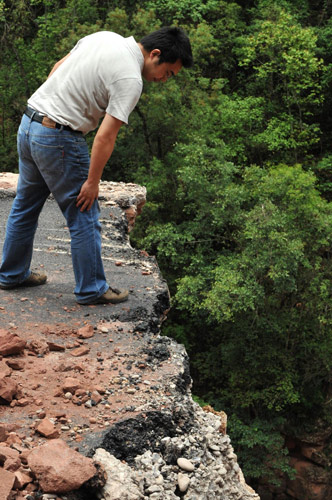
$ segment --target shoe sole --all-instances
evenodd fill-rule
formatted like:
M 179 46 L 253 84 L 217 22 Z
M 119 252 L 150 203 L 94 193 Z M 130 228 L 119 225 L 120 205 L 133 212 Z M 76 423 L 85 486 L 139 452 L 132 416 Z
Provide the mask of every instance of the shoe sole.
M 90 305 L 107 304 L 113 304 L 113 305 L 124 302 L 128 300 L 128 296 L 124 298 L 119 300 L 114 300 L 96 299 L 96 300 L 91 302 L 85 303 L 78 302 L 78 304 L 82 305 L 86 305 L 86 306 Z
M 44 281 L 40 283 L 25 283 L 25 282 L 17 284 L 12 285 L 8 285 L 0 284 L 0 289 L 7 290 L 18 288 L 29 287 L 33 287 L 40 286 L 45 284 L 47 280 Z
M 115 304 L 124 302 L 128 300 L 128 295 L 127 297 L 120 299 L 116 300 L 112 300 L 98 299 L 93 303 L 97 304 Z
M 92 301 L 87 303 L 82 303 L 78 301 L 77 302 L 82 305 L 88 305 L 109 304 L 116 304 L 124 302 L 128 300 L 129 296 L 128 290 L 126 294 L 124 294 L 124 292 L 118 296 L 115 295 L 115 297 L 108 299 L 103 296 L 105 295 L 103 295 Z

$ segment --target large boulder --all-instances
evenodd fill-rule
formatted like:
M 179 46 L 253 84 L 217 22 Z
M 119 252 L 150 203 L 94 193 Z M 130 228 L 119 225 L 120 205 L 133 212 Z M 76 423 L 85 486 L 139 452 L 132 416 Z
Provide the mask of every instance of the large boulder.
M 44 492 L 63 493 L 78 489 L 87 481 L 93 477 L 97 472 L 92 460 L 71 449 L 65 442 L 60 439 L 55 439 L 33 450 L 28 457 L 28 464 L 31 470 L 36 477 L 41 487 Z

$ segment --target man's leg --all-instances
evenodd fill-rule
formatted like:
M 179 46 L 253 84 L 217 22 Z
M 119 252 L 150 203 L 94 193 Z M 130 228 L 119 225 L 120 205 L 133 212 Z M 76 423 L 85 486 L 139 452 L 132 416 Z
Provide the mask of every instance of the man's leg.
M 38 224 L 38 218 L 41 210 L 49 194 L 49 191 L 30 154 L 28 141 L 29 121 L 24 118 L 18 133 L 19 173 L 19 178 L 16 197 L 13 203 L 7 223 L 5 240 L 3 248 L 2 259 L 0 270 L 0 284 L 5 288 L 15 287 L 28 279 L 31 274 L 30 267 L 32 255 L 34 235 Z
M 100 210 L 97 199 L 93 204 L 90 210 L 80 211 L 80 207 L 76 207 L 77 197 L 83 183 L 87 180 L 90 160 L 87 146 L 84 138 L 74 136 L 75 143 L 64 155 L 65 162 L 64 177 L 66 184 L 66 196 L 64 197 L 61 189 L 52 191 L 67 221 L 71 236 L 71 248 L 73 267 L 76 282 L 75 293 L 77 302 L 81 304 L 106 303 L 119 303 L 128 299 L 128 290 L 121 290 L 109 287 L 105 276 L 101 253 L 101 225 L 99 221 Z M 70 154 L 74 149 L 75 153 L 74 159 Z
M 77 134 L 62 130 L 55 130 L 56 140 L 54 138 L 54 147 L 50 148 L 51 142 L 47 140 L 43 141 L 39 140 L 38 144 L 32 144 L 31 149 L 33 156 L 44 161 L 38 161 L 38 167 L 50 190 L 54 196 L 67 222 L 71 237 L 71 248 L 73 267 L 76 282 L 75 293 L 77 301 L 83 304 L 93 302 L 105 293 L 109 287 L 106 281 L 101 255 L 101 226 L 99 220 L 99 206 L 97 200 L 89 211 L 80 212 L 76 205 L 76 199 L 79 193 L 81 186 L 87 179 L 90 159 L 87 145 L 83 137 Z
M 92 302 L 102 295 L 108 290 L 109 286 L 106 281 L 101 254 L 101 225 L 99 221 L 99 216 L 100 212 L 98 203 L 96 200 L 90 210 L 82 212 L 76 206 L 76 197 L 75 201 L 63 211 L 66 218 L 70 232 L 71 238 L 71 248 L 73 267 L 76 282 L 76 286 L 74 291 L 77 301 L 83 304 Z

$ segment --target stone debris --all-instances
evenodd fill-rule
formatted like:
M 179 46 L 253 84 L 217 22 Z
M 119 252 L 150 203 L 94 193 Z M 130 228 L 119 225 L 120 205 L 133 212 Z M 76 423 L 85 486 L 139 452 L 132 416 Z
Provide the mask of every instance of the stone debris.
M 2 377 L 4 378 L 0 378 L 0 405 L 2 403 L 1 402 L 10 403 L 13 399 L 15 396 L 17 392 L 17 384 L 9 377 Z
M 92 325 L 86 325 L 78 330 L 77 334 L 79 338 L 90 338 L 94 336 L 94 329 Z
M 0 329 L 0 355 L 7 356 L 21 353 L 24 349 L 26 345 L 26 341 L 22 339 L 17 335 L 13 333 Z
M 9 471 L 14 472 L 19 469 L 21 465 L 21 461 L 19 457 L 20 453 L 16 450 L 9 447 L 8 446 L 0 445 L 0 464 L 4 469 Z
M 130 468 L 127 464 L 122 462 L 103 449 L 97 449 L 93 459 L 104 467 L 107 475 L 107 480 L 105 485 L 101 491 L 101 495 L 104 500 L 135 500 L 144 499 L 144 496 L 140 490 L 138 484 L 135 483 L 135 471 Z
M 136 184 L 129 183 L 102 181 L 100 184 L 100 191 L 99 195 L 106 200 L 106 205 L 113 206 L 111 205 L 116 205 L 120 206 L 126 215 L 128 223 L 128 229 L 129 233 L 134 227 L 136 218 L 141 213 L 146 200 L 146 189 L 144 186 L 140 186 Z
M 49 350 L 50 351 L 57 352 L 61 352 L 65 351 L 66 348 L 63 345 L 48 341 L 47 343 Z
M 11 375 L 12 370 L 8 365 L 8 364 L 3 361 L 0 361 L 0 379 L 7 377 Z
M 13 370 L 17 370 L 19 371 L 24 370 L 25 366 L 25 364 L 23 360 L 15 359 L 6 359 L 5 361 L 8 366 Z
M 221 421 L 221 425 L 219 430 L 224 434 L 226 434 L 227 426 L 227 416 L 225 412 L 223 411 L 217 411 L 209 405 L 207 405 L 202 407 L 203 411 L 204 411 L 208 413 L 212 413 L 220 417 Z
M 22 490 L 26 485 L 33 482 L 33 479 L 31 475 L 20 470 L 16 470 L 14 474 L 15 476 L 14 489 Z
M 177 482 L 178 480 L 178 485 L 180 492 L 186 492 L 188 488 L 190 483 L 190 477 L 182 473 L 178 473 L 178 477 Z
M 181 457 L 177 459 L 177 463 L 180 468 L 186 471 L 191 472 L 195 469 L 194 465 L 188 460 L 185 458 Z
M 25 500 L 79 500 L 90 497 L 88 491 L 93 491 L 91 498 L 103 500 L 175 500 L 180 497 L 185 500 L 259 500 L 259 496 L 246 484 L 228 436 L 220 432 L 221 419 L 216 414 L 204 412 L 197 404 L 192 402 L 189 392 L 181 401 L 176 397 L 174 404 L 181 420 L 187 420 L 183 427 L 169 427 L 170 435 L 157 436 L 155 441 L 148 438 L 149 448 L 141 454 L 135 455 L 136 448 L 131 448 L 134 454 L 128 456 L 128 460 L 118 458 L 101 447 L 97 449 L 92 459 L 87 458 L 71 448 L 61 439 L 52 439 L 45 444 L 31 449 L 28 438 L 21 440 L 15 432 L 7 432 L 7 441 L 0 446 L 0 482 L 3 478 L 3 485 L 0 483 L 0 498 L 21 499 L 19 492 L 23 490 Z M 55 429 L 53 422 L 47 418 L 42 410 L 37 411 L 42 420 L 36 430 L 40 432 L 42 425 Z M 66 431 L 71 429 L 64 411 L 57 411 L 57 420 L 63 424 L 62 429 Z M 81 487 L 88 488 L 82 498 L 76 491 Z M 133 433 L 127 443 L 128 445 L 138 437 Z M 6 488 L 6 496 L 1 497 L 2 488 Z M 9 491 L 16 491 L 15 496 L 9 496 Z M 143 435 L 147 432 L 139 425 Z M 99 470 L 103 480 L 97 478 Z M 115 432 L 121 440 L 121 434 Z M 41 491 L 43 495 L 36 495 Z
M 135 457 L 133 465 L 130 467 L 103 449 L 98 449 L 93 458 L 102 465 L 108 474 L 108 478 L 104 487 L 100 492 L 99 498 L 106 500 L 136 500 L 141 498 L 147 500 L 176 500 L 180 496 L 184 500 L 259 500 L 259 496 L 246 484 L 228 436 L 220 433 L 221 418 L 211 413 L 207 414 L 200 407 L 193 403 L 194 417 L 193 427 L 186 433 L 181 433 L 175 437 L 167 436 L 161 439 L 159 452 L 149 450 L 142 454 Z
M 127 353 L 109 356 L 97 347 L 95 364 L 100 369 L 109 366 L 108 377 L 99 380 L 84 360 L 80 365 L 56 361 L 55 367 L 62 367 L 52 373 L 61 375 L 55 397 L 61 397 L 66 410 L 57 404 L 54 410 L 42 406 L 31 415 L 30 435 L 18 435 L 10 428 L 0 424 L 0 436 L 5 442 L 3 447 L 7 450 L 12 450 L 0 465 L 14 474 L 14 489 L 17 495 L 22 491 L 30 496 L 27 500 L 39 500 L 35 492 L 59 495 L 70 492 L 69 500 L 82 500 L 72 492 L 88 481 L 89 474 L 77 472 L 72 457 L 67 460 L 67 466 L 62 469 L 66 454 L 62 449 L 54 452 L 41 443 L 46 440 L 53 446 L 59 442 L 66 446 L 60 439 L 53 439 L 60 436 L 73 444 L 82 442 L 81 454 L 67 447 L 71 452 L 76 453 L 77 463 L 83 466 L 86 459 L 84 455 L 92 452 L 86 446 L 88 437 L 96 438 L 100 444 L 92 448 L 101 450 L 94 457 L 94 462 L 105 468 L 108 473 L 107 482 L 103 489 L 95 489 L 93 495 L 102 500 L 134 500 L 138 499 L 165 500 L 174 500 L 179 497 L 188 500 L 254 500 L 259 498 L 246 484 L 222 422 L 224 416 L 216 412 L 206 412 L 193 402 L 190 391 L 191 381 L 184 347 L 165 337 L 155 336 L 148 340 L 147 347 L 134 352 L 132 361 Z M 48 381 L 47 366 L 48 362 L 41 357 L 37 372 Z M 80 413 L 86 421 L 80 424 L 73 418 L 73 408 L 81 406 Z M 135 410 L 135 417 L 119 421 L 112 426 L 112 420 Z M 100 446 L 101 442 L 97 428 L 106 433 L 105 446 Z M 127 406 L 116 407 L 122 396 L 127 394 Z M 12 401 L 18 405 L 30 396 L 19 393 L 20 399 Z M 75 371 L 75 376 L 64 376 L 68 368 Z M 120 366 L 126 366 L 129 370 L 123 373 Z M 33 383 L 34 389 L 38 389 L 40 383 Z M 10 380 L 14 372 L 3 379 Z M 139 367 L 144 364 L 144 373 Z M 39 458 L 36 466 L 34 457 Z
M 71 394 L 75 394 L 76 391 L 81 388 L 81 384 L 80 380 L 71 377 L 67 377 L 64 382 L 62 389 L 64 393 L 70 392 Z
M 38 480 L 43 491 L 47 493 L 62 493 L 71 491 L 79 488 L 96 474 L 96 468 L 91 459 L 88 458 L 71 449 L 65 442 L 60 439 L 54 439 L 43 445 L 32 450 L 27 458 L 29 467 Z
M 54 423 L 50 421 L 46 416 L 41 422 L 36 429 L 37 432 L 43 436 L 49 439 L 53 439 L 59 437 L 60 435 L 59 431 L 56 429 Z
M 37 355 L 44 356 L 49 352 L 49 347 L 47 343 L 47 342 L 35 339 L 28 342 L 27 347 L 29 350 Z
M 84 355 L 88 354 L 90 350 L 88 346 L 81 346 L 71 351 L 71 355 L 75 357 L 83 356 Z
M 17 424 L 0 423 L 0 442 L 5 442 L 9 436 L 10 433 L 14 431 L 18 427 Z
M 13 473 L 0 468 L 0 498 L 4 500 L 7 500 L 13 487 L 15 480 L 15 476 Z

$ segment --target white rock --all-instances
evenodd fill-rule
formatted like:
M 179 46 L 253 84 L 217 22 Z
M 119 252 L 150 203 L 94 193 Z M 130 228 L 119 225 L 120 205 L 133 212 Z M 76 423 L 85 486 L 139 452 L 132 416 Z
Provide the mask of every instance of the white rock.
M 227 471 L 225 467 L 221 465 L 220 465 L 218 469 L 218 473 L 223 476 L 227 474 Z
M 181 457 L 177 459 L 177 463 L 180 468 L 188 472 L 192 472 L 195 468 L 193 464 L 188 459 Z
M 160 493 L 162 490 L 160 486 L 155 484 L 156 485 L 151 485 L 147 490 L 147 491 L 150 495 L 154 493 Z
M 177 482 L 178 480 L 178 485 L 180 492 L 186 492 L 189 486 L 190 482 L 190 478 L 186 475 L 182 473 L 179 473 L 178 475 Z

